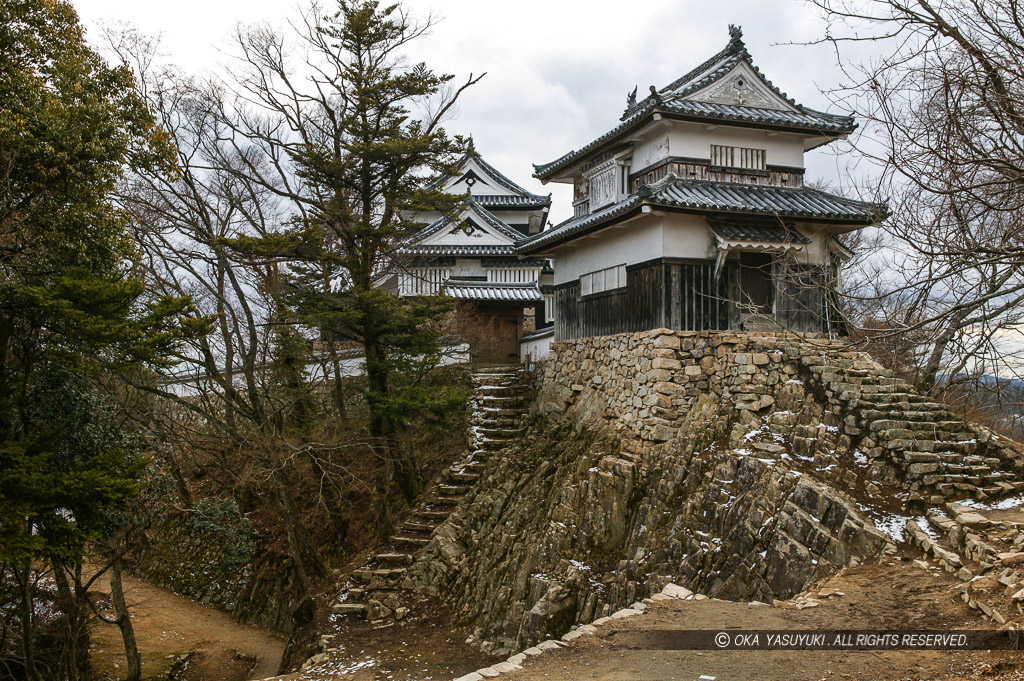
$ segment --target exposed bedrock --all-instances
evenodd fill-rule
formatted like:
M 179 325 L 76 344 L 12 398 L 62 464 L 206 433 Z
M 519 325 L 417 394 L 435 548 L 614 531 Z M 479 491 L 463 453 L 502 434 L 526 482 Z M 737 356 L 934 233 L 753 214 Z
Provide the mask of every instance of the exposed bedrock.
M 441 593 L 478 628 L 478 638 L 494 649 L 518 649 L 624 607 L 673 581 L 710 596 L 741 600 L 788 598 L 841 567 L 872 559 L 893 546 L 889 536 L 874 526 L 892 526 L 910 501 L 934 499 L 940 490 L 981 495 L 1016 491 L 1019 456 L 1006 442 L 942 412 L 932 443 L 958 442 L 945 433 L 969 431 L 977 442 L 961 455 L 985 458 L 993 485 L 980 477 L 971 489 L 955 487 L 949 478 L 923 480 L 906 455 L 915 445 L 897 449 L 864 411 L 882 411 L 887 422 L 930 406 L 861 354 L 816 339 L 655 333 L 558 343 L 539 381 L 532 428 L 522 440 L 489 463 L 473 491 L 435 535 L 421 558 L 411 567 L 405 585 Z M 891 397 L 863 401 L 862 392 Z M 867 439 L 873 451 L 860 451 Z

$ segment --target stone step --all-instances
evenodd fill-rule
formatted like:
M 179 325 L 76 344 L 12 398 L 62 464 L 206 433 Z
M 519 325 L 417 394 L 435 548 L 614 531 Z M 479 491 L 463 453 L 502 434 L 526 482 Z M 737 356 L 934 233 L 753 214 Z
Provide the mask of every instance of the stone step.
M 435 521 L 442 522 L 447 519 L 451 512 L 450 510 L 446 510 L 423 508 L 413 512 L 414 516 L 426 519 L 430 521 Z
M 462 471 L 471 471 L 476 472 L 481 471 L 487 466 L 485 461 L 472 460 L 472 461 L 460 464 L 456 464 L 461 468 Z
M 434 523 L 423 523 L 410 521 L 406 521 L 402 526 L 402 530 L 411 533 L 431 533 L 439 525 Z
M 528 397 L 524 394 L 522 395 L 506 391 L 505 393 L 499 393 L 492 395 L 486 395 L 478 396 L 472 400 L 473 404 L 481 410 L 488 408 L 511 409 L 526 404 Z
M 504 430 L 521 430 L 523 418 L 518 417 L 504 417 L 498 418 L 476 419 L 470 421 L 471 428 L 476 429 L 482 428 Z
M 891 390 L 886 386 L 837 381 L 825 384 L 826 390 L 836 395 L 841 393 L 852 392 L 861 394 L 866 396 L 880 394 L 891 394 L 897 391 Z
M 859 403 L 868 408 L 878 408 L 882 405 L 898 404 L 899 403 L 914 404 L 914 410 L 920 411 L 925 410 L 938 410 L 945 409 L 945 407 L 929 401 L 929 399 L 916 393 L 904 392 L 887 392 L 885 393 L 863 393 Z
M 883 448 L 894 450 L 900 450 L 922 452 L 934 452 L 955 453 L 962 457 L 975 453 L 979 447 L 978 443 L 970 441 L 958 441 L 946 439 L 942 440 L 935 440 L 930 438 L 916 437 L 912 434 L 904 431 L 901 436 L 888 439 L 884 436 L 880 436 Z
M 365 616 L 367 608 L 366 604 L 354 603 L 334 603 L 331 608 L 332 613 L 338 615 L 354 615 Z
M 481 385 L 476 387 L 474 391 L 476 396 L 488 399 L 498 397 L 523 397 L 529 392 L 526 387 L 514 385 Z
M 480 473 L 474 473 L 463 470 L 454 471 L 450 470 L 445 470 L 445 479 L 453 483 L 458 484 L 470 485 L 480 479 Z
M 875 432 L 896 429 L 901 429 L 910 431 L 931 433 L 939 431 L 952 432 L 971 432 L 971 438 L 975 437 L 974 433 L 970 431 L 969 426 L 962 421 L 941 420 L 931 421 L 918 421 L 886 419 L 878 419 L 867 422 L 869 432 Z
M 375 560 L 382 563 L 408 565 L 412 564 L 414 557 L 407 553 L 399 553 L 380 553 L 375 556 Z
M 404 567 L 399 568 L 380 568 L 376 569 L 368 568 L 362 568 L 355 570 L 352 574 L 353 578 L 364 583 L 369 582 L 376 578 L 387 580 L 403 577 L 408 570 Z M 392 542 L 397 538 L 393 537 Z
M 511 417 L 518 418 L 522 416 L 523 412 L 519 409 L 510 408 L 505 406 L 484 406 L 480 408 L 479 413 L 485 418 L 496 418 Z
M 503 438 L 511 439 L 517 437 L 525 431 L 525 427 L 509 428 L 479 427 L 473 430 L 487 437 L 496 438 Z
M 448 485 L 442 484 L 437 487 L 436 490 L 439 494 L 446 497 L 459 496 L 459 497 L 464 496 L 467 492 L 471 490 L 471 486 L 467 485 Z
M 478 443 L 478 445 L 481 449 L 493 451 L 503 449 L 509 446 L 515 440 L 487 439 Z
M 431 510 L 445 511 L 447 515 L 451 513 L 451 508 L 459 503 L 464 496 L 436 496 L 436 495 L 429 498 L 424 504 Z
M 396 535 L 391 537 L 391 541 L 396 544 L 401 545 L 414 546 L 418 547 L 425 546 L 432 540 L 428 537 L 411 536 L 401 535 Z
M 932 411 L 908 411 L 898 407 L 886 410 L 874 409 L 861 409 L 858 415 L 862 423 L 872 423 L 881 420 L 897 420 L 911 422 L 930 422 L 950 420 L 951 414 L 946 410 Z
M 514 374 L 491 374 L 471 377 L 471 383 L 475 388 L 494 386 L 504 387 L 516 385 L 518 377 Z

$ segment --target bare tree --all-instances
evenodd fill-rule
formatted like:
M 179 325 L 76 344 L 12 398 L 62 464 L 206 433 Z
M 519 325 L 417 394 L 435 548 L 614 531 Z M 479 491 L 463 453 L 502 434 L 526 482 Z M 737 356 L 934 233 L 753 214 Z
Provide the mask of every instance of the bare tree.
M 846 70 L 852 81 L 836 97 L 867 122 L 854 145 L 880 168 L 879 193 L 889 196 L 892 217 L 883 227 L 883 242 L 845 286 L 864 332 L 891 348 L 894 334 L 904 337 L 903 355 L 913 366 L 913 377 L 923 390 L 939 390 L 953 378 L 979 374 L 1002 352 L 995 340 L 1022 322 L 1024 294 L 1024 88 L 1024 27 L 1016 0 L 971 0 L 964 2 L 924 0 L 810 0 L 830 21 L 826 39 L 842 51 L 852 42 L 869 41 L 886 54 Z

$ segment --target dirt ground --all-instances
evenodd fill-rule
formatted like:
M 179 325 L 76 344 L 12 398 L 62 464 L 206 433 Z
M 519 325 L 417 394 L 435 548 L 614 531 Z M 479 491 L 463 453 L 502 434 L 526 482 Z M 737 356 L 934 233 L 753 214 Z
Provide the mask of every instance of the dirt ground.
M 476 647 L 467 642 L 471 634 L 470 630 L 455 623 L 456 617 L 447 607 L 431 598 L 414 598 L 410 596 L 404 603 L 411 608 L 412 614 L 403 620 L 382 625 L 374 625 L 361 619 L 335 617 L 330 630 L 335 637 L 335 648 L 326 660 L 303 672 L 282 677 L 279 681 L 325 681 L 333 679 L 348 681 L 449 681 L 481 667 L 501 661 L 505 656 L 496 658 L 483 653 Z
M 143 678 L 166 680 L 172 672 L 177 681 L 242 681 L 271 677 L 277 672 L 285 646 L 284 637 L 258 627 L 239 624 L 229 615 L 194 602 L 141 580 L 125 575 L 124 580 L 125 596 L 132 614 L 132 621 L 143 662 Z M 96 679 L 116 679 L 125 677 L 124 647 L 117 626 L 98 622 L 92 632 L 93 641 L 92 656 Z
M 909 561 L 848 569 L 817 587 L 815 591 L 838 591 L 844 594 L 817 599 L 819 606 L 803 609 L 785 605 L 776 607 L 716 601 L 659 601 L 643 615 L 602 625 L 596 635 L 581 637 L 565 648 L 527 659 L 523 670 L 499 677 L 516 681 L 694 681 L 704 674 L 720 681 L 816 681 L 853 679 L 959 681 L 969 679 L 1024 680 L 1024 651 L 886 651 L 854 652 L 813 651 L 696 651 L 640 649 L 659 637 L 658 631 L 677 629 L 735 630 L 766 629 L 893 629 L 989 629 L 994 625 L 968 608 L 951 588 L 957 581 L 943 572 L 923 569 Z

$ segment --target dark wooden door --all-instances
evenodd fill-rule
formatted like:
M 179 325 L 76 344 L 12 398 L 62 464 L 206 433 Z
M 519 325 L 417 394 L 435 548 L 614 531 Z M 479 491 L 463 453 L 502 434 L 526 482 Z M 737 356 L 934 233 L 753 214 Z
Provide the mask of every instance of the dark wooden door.
M 740 256 L 740 298 L 738 302 L 742 310 L 748 314 L 771 314 L 773 310 L 773 297 L 774 288 L 772 278 L 772 255 L 764 253 L 750 253 L 742 252 Z

